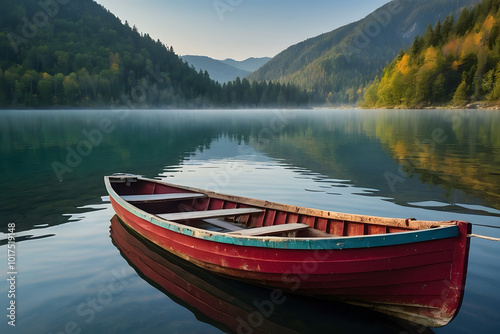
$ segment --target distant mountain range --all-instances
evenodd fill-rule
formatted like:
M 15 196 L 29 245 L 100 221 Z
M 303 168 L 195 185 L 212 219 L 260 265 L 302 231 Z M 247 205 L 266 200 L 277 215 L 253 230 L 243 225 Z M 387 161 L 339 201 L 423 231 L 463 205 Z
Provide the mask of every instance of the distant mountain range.
M 224 60 L 218 60 L 204 56 L 186 55 L 181 57 L 185 61 L 187 61 L 190 65 L 194 66 L 197 71 L 207 71 L 212 79 L 222 84 L 236 79 L 237 77 L 244 78 L 268 62 L 271 58 L 267 57 L 257 58 L 251 58 L 241 61 L 237 61 L 229 58 Z
M 283 51 L 255 72 L 248 76 L 248 80 L 275 80 L 285 83 L 291 83 L 315 93 L 318 102 L 328 100 L 331 104 L 344 103 L 356 103 L 363 95 L 365 87 L 401 50 L 410 46 L 417 35 L 424 34 L 429 23 L 433 26 L 439 20 L 444 20 L 447 15 L 453 14 L 457 17 L 463 8 L 474 5 L 481 0 L 394 0 L 383 6 L 360 21 L 345 26 L 294 45 Z

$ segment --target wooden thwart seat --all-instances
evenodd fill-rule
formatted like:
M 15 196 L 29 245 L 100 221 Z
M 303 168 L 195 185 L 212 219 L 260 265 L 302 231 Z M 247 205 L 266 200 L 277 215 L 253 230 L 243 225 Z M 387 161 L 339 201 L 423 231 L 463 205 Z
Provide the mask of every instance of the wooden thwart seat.
M 197 211 L 179 212 L 163 214 L 157 214 L 157 216 L 170 221 L 176 221 L 191 220 L 213 218 L 229 217 L 234 216 L 250 214 L 255 214 L 263 212 L 265 210 L 253 208 L 237 208 L 235 209 L 227 209 L 213 210 Z
M 203 221 L 207 223 L 218 227 L 228 231 L 236 231 L 241 229 L 243 227 L 230 223 L 232 222 L 227 222 L 222 219 L 218 218 L 211 218 L 207 219 L 203 219 Z
M 247 236 L 261 236 L 268 235 L 268 236 L 281 234 L 284 233 L 289 233 L 296 232 L 310 228 L 310 226 L 306 224 L 298 223 L 292 223 L 290 224 L 284 224 L 268 226 L 247 229 L 243 229 L 231 232 L 228 234 Z
M 186 200 L 190 199 L 203 198 L 207 196 L 200 193 L 168 193 L 166 194 L 158 194 L 136 195 L 127 195 L 121 196 L 125 201 L 130 202 L 148 202 L 163 201 Z M 109 202 L 110 200 L 109 196 L 103 196 L 102 199 L 105 202 Z
M 140 195 L 130 195 L 122 196 L 123 199 L 129 202 L 143 202 L 162 201 L 185 200 L 190 199 L 203 198 L 207 196 L 199 193 L 168 193 L 166 194 L 162 194 Z

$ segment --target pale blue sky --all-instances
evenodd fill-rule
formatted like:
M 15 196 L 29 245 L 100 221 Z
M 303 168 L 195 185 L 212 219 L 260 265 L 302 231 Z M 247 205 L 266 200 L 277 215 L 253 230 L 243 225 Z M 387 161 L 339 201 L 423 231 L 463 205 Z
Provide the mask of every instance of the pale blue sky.
M 252 57 L 274 56 L 289 46 L 363 18 L 390 0 L 183 0 L 95 0 L 124 21 L 127 20 L 131 26 L 136 25 L 140 32 L 147 33 L 154 39 L 159 39 L 169 46 L 173 46 L 176 53 L 180 55 L 204 55 L 217 59 L 231 58 L 241 60 Z

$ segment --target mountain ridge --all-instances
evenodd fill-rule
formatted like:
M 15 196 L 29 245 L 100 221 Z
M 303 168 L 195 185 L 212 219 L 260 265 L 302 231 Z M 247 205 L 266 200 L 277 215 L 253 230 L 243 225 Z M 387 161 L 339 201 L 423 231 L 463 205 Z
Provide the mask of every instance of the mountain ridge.
M 434 24 L 439 19 L 444 19 L 449 13 L 459 13 L 462 8 L 476 4 L 480 0 L 442 0 L 438 1 L 430 0 L 417 1 L 407 0 L 394 0 L 383 6 L 364 18 L 329 32 L 311 38 L 291 46 L 283 51 L 255 72 L 248 76 L 249 80 L 277 80 L 283 83 L 292 83 L 317 95 L 318 102 L 327 99 L 331 103 L 356 103 L 362 96 L 364 87 L 396 56 L 400 49 L 409 47 L 415 36 L 424 33 L 428 23 Z
M 308 105 L 310 100 L 308 94 L 294 86 L 270 82 L 251 82 L 239 79 L 223 84 L 214 81 L 206 71 L 196 71 L 175 53 L 173 47 L 153 39 L 146 33 L 140 33 L 135 26 L 131 28 L 127 22 L 123 22 L 107 9 L 93 0 L 70 1 L 66 0 L 0 0 L 0 90 L 0 108 L 93 108 L 100 107 L 157 108 L 188 108 L 287 107 Z
M 185 105 L 205 96 L 209 99 L 208 91 L 218 88 L 210 78 L 199 74 L 181 61 L 174 51 L 172 46 L 168 47 L 159 40 L 155 41 L 147 34 L 139 33 L 136 27 L 130 27 L 101 5 L 92 0 L 68 1 L 0 0 L 0 5 L 3 10 L 0 14 L 0 106 L 34 107 L 59 106 L 94 106 L 125 105 L 132 106 Z
M 419 108 L 434 106 L 451 106 L 462 107 L 470 102 L 492 103 L 497 104 L 500 98 L 500 0 L 484 0 L 472 9 L 464 9 L 458 18 L 448 17 L 442 23 L 438 22 L 434 27 L 428 26 L 425 34 L 416 38 L 410 48 L 401 52 L 384 70 L 382 74 L 367 89 L 362 106 L 369 107 Z
M 223 60 L 221 60 L 222 62 L 231 66 L 241 69 L 245 71 L 252 72 L 256 71 L 257 69 L 261 67 L 270 60 L 273 58 L 269 57 L 250 57 L 246 59 L 241 61 L 238 61 L 231 58 L 227 58 Z
M 222 60 L 218 60 L 207 56 L 191 55 L 185 55 L 181 57 L 184 61 L 186 61 L 198 71 L 207 71 L 212 79 L 221 83 L 226 83 L 235 80 L 237 77 L 244 78 L 270 60 L 271 58 L 267 57 L 257 58 L 251 57 L 242 61 L 237 61 L 233 59 L 229 58 Z

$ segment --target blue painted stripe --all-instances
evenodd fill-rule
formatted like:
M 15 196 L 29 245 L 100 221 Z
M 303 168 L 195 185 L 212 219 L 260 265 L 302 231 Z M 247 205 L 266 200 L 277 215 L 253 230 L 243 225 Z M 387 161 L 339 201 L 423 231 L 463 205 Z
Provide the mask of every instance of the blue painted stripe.
M 244 246 L 286 249 L 299 249 L 322 250 L 329 249 L 333 250 L 367 248 L 398 245 L 448 238 L 458 236 L 458 226 L 448 226 L 428 230 L 412 231 L 378 235 L 347 237 L 319 238 L 289 238 L 267 237 L 263 238 L 255 237 L 239 237 L 225 234 L 221 235 L 215 234 L 204 239 L 229 244 Z
M 317 250 L 333 250 L 365 248 L 399 245 L 455 237 L 459 234 L 458 226 L 455 225 L 424 230 L 413 231 L 376 235 L 345 237 L 321 238 L 293 238 L 271 237 L 247 237 L 203 230 L 176 223 L 169 223 L 139 209 L 125 201 L 111 190 L 110 195 L 121 206 L 138 217 L 158 226 L 172 231 L 178 233 L 196 238 L 220 243 L 251 247 L 258 247 L 278 249 Z

